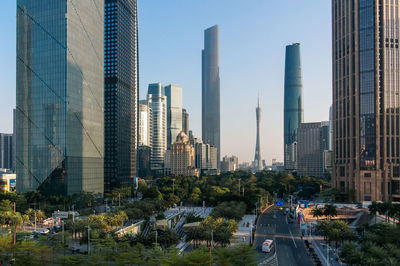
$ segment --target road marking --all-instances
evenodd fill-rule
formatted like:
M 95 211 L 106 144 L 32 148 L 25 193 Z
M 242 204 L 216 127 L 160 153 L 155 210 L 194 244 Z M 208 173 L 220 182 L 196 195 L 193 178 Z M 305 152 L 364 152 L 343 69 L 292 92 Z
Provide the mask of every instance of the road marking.
M 297 246 L 294 239 L 293 235 L 290 229 L 289 230 L 289 231 L 293 241 L 295 247 L 297 248 Z

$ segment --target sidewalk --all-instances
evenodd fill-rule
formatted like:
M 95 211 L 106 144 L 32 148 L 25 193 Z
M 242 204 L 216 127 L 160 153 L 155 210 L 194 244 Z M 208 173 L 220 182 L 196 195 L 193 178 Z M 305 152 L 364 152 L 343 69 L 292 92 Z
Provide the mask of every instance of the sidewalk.
M 336 254 L 336 249 L 330 245 L 328 249 L 329 251 L 329 262 L 327 259 L 327 246 L 325 242 L 321 236 L 313 236 L 311 242 L 313 246 L 316 253 L 324 266 L 339 266 L 344 265 L 338 260 L 335 259 L 339 257 Z M 308 239 L 310 238 L 306 238 L 304 239 Z
M 254 223 L 254 215 L 244 215 L 242 219 L 238 224 L 239 227 L 237 231 L 233 234 L 234 238 L 232 242 L 232 245 L 243 243 L 250 244 L 250 237 L 251 229 Z

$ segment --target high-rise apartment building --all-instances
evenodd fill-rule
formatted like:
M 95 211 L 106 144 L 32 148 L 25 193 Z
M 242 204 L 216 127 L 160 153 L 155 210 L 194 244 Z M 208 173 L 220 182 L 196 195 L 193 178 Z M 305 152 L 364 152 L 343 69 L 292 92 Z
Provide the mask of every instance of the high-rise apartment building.
M 329 122 L 323 122 L 305 123 L 301 123 L 298 128 L 297 137 L 297 175 L 304 176 L 323 177 L 325 174 L 324 164 L 325 166 L 324 157 L 324 153 L 329 147 Z
M 104 79 L 105 92 L 104 96 L 105 118 L 105 165 L 104 170 L 105 186 L 105 190 L 109 192 L 115 187 L 128 186 L 132 183 L 132 179 L 136 174 L 136 169 L 138 138 L 138 31 L 137 0 L 105 0 L 104 45 L 105 52 L 104 55 Z
M 261 132 L 260 134 L 261 129 L 260 125 L 261 121 L 261 114 L 262 110 L 259 105 L 259 98 L 256 110 L 256 119 L 257 125 L 256 142 L 255 155 L 254 162 L 254 166 L 255 170 L 260 170 L 264 167 L 262 165 L 261 150 L 261 145 L 260 138 Z
M 360 0 L 356 1 L 332 0 L 333 72 L 333 139 L 334 167 L 332 177 L 333 184 L 341 193 L 343 200 L 349 199 L 353 196 L 356 201 L 374 201 L 387 200 L 400 201 L 400 106 L 400 76 L 399 53 L 400 25 L 399 1 L 379 0 Z
M 163 174 L 164 170 L 164 160 L 167 148 L 167 97 L 165 96 L 164 89 L 161 83 L 154 83 L 148 85 L 148 100 L 151 101 L 152 119 L 152 138 L 151 161 L 151 170 L 156 174 Z
M 152 126 L 153 128 L 152 119 L 151 99 L 147 100 L 140 100 L 139 103 L 139 130 L 138 134 L 139 138 L 138 142 L 139 146 L 145 146 L 152 147 Z
M 104 0 L 91 1 L 45 0 L 38 1 L 24 0 L 17 0 L 17 35 L 16 110 L 16 157 L 17 191 L 24 192 L 40 189 L 43 194 L 64 195 L 84 192 L 104 193 Z
M 182 87 L 178 85 L 171 84 L 164 87 L 164 91 L 167 98 L 167 149 L 170 149 L 173 142 L 175 142 L 177 136 L 182 130 Z
M 303 111 L 303 99 L 302 76 L 300 50 L 300 43 L 296 43 L 286 46 L 285 69 L 284 92 L 284 162 L 286 170 L 296 170 L 296 158 L 293 158 L 288 152 L 295 154 L 292 149 L 296 146 L 293 143 L 297 141 L 297 131 L 299 124 L 303 122 L 304 118 Z
M 182 109 L 182 132 L 183 130 L 188 137 L 189 135 L 189 114 L 186 109 Z
M 205 30 L 204 37 L 204 48 L 202 51 L 202 138 L 204 142 L 214 146 L 217 148 L 217 161 L 219 166 L 221 149 L 220 142 L 220 88 L 219 65 L 219 29 L 218 24 Z
M 0 168 L 5 169 L 12 169 L 13 165 L 13 159 L 15 151 L 14 152 L 13 142 L 14 144 L 13 138 L 13 134 L 8 134 L 0 133 Z

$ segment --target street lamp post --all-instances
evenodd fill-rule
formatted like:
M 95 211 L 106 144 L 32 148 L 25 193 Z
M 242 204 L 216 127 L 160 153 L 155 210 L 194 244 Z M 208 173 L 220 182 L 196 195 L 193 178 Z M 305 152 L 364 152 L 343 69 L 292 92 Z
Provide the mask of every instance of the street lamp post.
M 173 183 L 173 196 L 174 194 L 174 185 L 175 179 L 172 179 Z
M 91 230 L 89 225 L 87 226 L 88 228 L 88 256 L 90 253 L 90 230 Z
M 239 198 L 240 196 L 240 183 L 241 179 L 240 178 L 238 179 L 239 183 Z

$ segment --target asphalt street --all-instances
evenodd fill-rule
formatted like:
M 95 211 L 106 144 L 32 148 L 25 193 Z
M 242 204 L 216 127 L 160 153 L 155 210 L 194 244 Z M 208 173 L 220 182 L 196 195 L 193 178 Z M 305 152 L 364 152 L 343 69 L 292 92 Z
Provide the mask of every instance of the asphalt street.
M 303 240 L 302 241 L 300 231 L 296 221 L 292 224 L 288 223 L 288 218 L 281 209 L 275 206 L 260 215 L 257 224 L 255 239 L 255 246 L 259 253 L 261 265 L 283 265 L 287 266 L 306 265 L 314 265 L 313 261 L 309 255 Z M 261 253 L 261 245 L 265 239 L 273 239 L 275 243 L 274 249 L 269 253 Z

